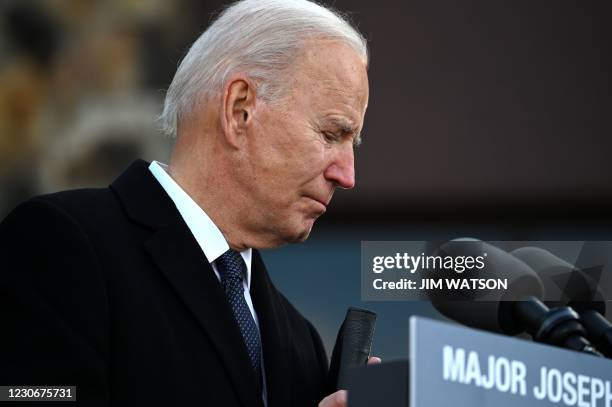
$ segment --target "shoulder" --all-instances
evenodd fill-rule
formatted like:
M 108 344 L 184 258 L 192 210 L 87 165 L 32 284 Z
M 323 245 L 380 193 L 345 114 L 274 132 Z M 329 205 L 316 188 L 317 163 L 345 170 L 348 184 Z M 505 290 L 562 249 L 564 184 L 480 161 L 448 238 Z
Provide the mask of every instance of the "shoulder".
M 72 218 L 76 219 L 90 214 L 99 212 L 103 208 L 107 210 L 111 207 L 116 206 L 116 199 L 113 198 L 111 191 L 107 188 L 99 189 L 84 189 L 65 191 L 49 194 L 36 196 L 22 203 L 10 212 L 3 223 L 17 220 L 30 221 L 36 220 L 37 221 L 55 218 Z
M 148 169 L 148 163 L 142 160 L 136 160 L 107 188 L 92 188 L 64 191 L 35 197 L 21 204 L 10 213 L 4 223 L 18 220 L 24 223 L 24 218 L 35 217 L 37 221 L 62 218 L 86 225 L 93 226 L 92 230 L 101 229 L 110 223 L 123 222 L 129 217 L 125 205 L 126 200 L 136 202 L 135 212 L 140 212 L 149 208 L 153 202 L 161 200 L 164 196 L 161 189 Z M 162 204 L 156 204 L 157 209 Z M 164 205 L 169 206 L 166 201 Z
M 67 281 L 79 281 L 86 276 L 91 279 L 99 273 L 100 261 L 92 231 L 101 229 L 98 225 L 109 224 L 113 206 L 117 206 L 108 189 L 90 189 L 61 192 L 32 198 L 17 206 L 0 224 L 0 248 L 6 267 L 4 275 L 21 279 L 27 276 L 36 279 L 67 277 Z
M 13 233 L 35 230 L 37 234 L 41 234 L 48 237 L 60 234 L 66 234 L 82 238 L 110 234 L 120 224 L 125 224 L 126 217 L 119 201 L 111 189 L 107 188 L 84 189 L 65 191 L 33 197 L 17 206 L 4 220 L 0 226 L 0 233 Z M 47 242 L 53 245 L 54 239 Z M 36 237 L 31 235 L 29 239 Z
M 5 235 L 8 233 L 19 235 L 26 237 L 34 230 L 38 232 L 28 237 L 33 240 L 42 235 L 62 231 L 71 230 L 77 232 L 80 230 L 75 214 L 83 210 L 75 210 L 75 208 L 83 207 L 81 200 L 77 200 L 70 198 L 81 194 L 76 191 L 70 191 L 34 197 L 22 203 L 12 210 L 4 220 L 0 224 L 0 234 Z
M 64 191 L 35 197 L 25 203 L 33 206 L 44 207 L 48 209 L 60 212 L 77 220 L 82 220 L 88 218 L 99 219 L 112 213 L 122 211 L 117 199 L 113 192 L 108 188 L 89 189 L 83 189 Z
M 43 265 L 45 259 L 49 263 L 46 268 L 60 269 L 59 265 L 66 266 L 68 262 L 78 259 L 82 261 L 89 259 L 91 263 L 96 257 L 89 236 L 87 224 L 98 218 L 98 222 L 103 223 L 109 207 L 114 206 L 109 189 L 89 189 L 68 191 L 34 197 L 22 203 L 12 210 L 0 224 L 0 249 L 7 258 L 16 261 L 12 266 L 23 265 Z M 27 253 L 37 253 L 29 257 Z

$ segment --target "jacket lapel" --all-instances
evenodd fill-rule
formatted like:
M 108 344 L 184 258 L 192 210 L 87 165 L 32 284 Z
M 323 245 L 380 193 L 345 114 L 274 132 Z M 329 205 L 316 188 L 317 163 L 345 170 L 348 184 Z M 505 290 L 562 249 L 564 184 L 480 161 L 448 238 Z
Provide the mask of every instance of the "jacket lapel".
M 148 163 L 138 160 L 110 186 L 118 196 L 131 220 L 151 229 L 152 233 L 144 244 L 145 248 L 185 304 L 208 335 L 221 358 L 243 406 L 262 406 L 261 394 L 240 332 L 222 289 L 209 263 L 170 198 L 148 170 Z
M 258 251 L 254 249 L 252 261 L 251 295 L 258 318 L 261 335 L 265 370 L 267 385 L 268 407 L 283 407 L 291 404 L 290 394 L 291 390 L 289 386 L 291 370 L 288 358 L 291 354 L 289 332 L 289 325 L 284 308 L 279 299 L 279 293 L 273 285 L 268 275 L 264 264 Z

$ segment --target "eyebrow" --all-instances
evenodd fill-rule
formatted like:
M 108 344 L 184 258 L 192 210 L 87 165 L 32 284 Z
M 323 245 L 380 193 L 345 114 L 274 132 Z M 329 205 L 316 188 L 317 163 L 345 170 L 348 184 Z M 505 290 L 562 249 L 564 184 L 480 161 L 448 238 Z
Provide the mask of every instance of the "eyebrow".
M 336 127 L 344 134 L 355 134 L 353 143 L 355 147 L 360 145 L 362 141 L 360 132 L 358 132 L 358 127 L 353 125 L 350 121 L 344 118 L 336 117 L 325 118 L 325 122 L 332 125 Z

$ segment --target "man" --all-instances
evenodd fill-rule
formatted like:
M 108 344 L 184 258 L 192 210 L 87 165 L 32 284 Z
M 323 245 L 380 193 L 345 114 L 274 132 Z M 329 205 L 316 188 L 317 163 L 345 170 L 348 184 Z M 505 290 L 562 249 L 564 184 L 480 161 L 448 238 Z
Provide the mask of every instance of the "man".
M 353 147 L 358 143 L 368 99 L 367 52 L 364 39 L 339 16 L 308 1 L 246 0 L 227 8 L 194 44 L 181 63 L 167 94 L 162 118 L 166 131 L 178 137 L 169 164 L 136 162 L 107 188 L 65 192 L 34 198 L 15 209 L 0 226 L 2 322 L 3 326 L 0 385 L 77 385 L 77 400 L 84 405 L 108 405 L 113 403 L 230 406 L 321 406 L 346 405 L 346 394 L 339 392 L 325 398 L 326 354 L 315 328 L 273 287 L 257 250 L 306 240 L 316 219 L 325 212 L 335 188 L 354 187 Z

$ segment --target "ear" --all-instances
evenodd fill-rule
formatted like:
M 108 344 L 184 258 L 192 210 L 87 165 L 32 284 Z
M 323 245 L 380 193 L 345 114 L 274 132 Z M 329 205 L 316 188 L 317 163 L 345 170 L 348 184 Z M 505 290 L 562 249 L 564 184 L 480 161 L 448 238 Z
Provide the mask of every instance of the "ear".
M 223 95 L 221 117 L 221 123 L 226 140 L 232 147 L 239 148 L 248 129 L 251 125 L 256 102 L 256 91 L 253 83 L 247 78 L 243 76 L 237 76 L 230 79 L 225 86 Z

